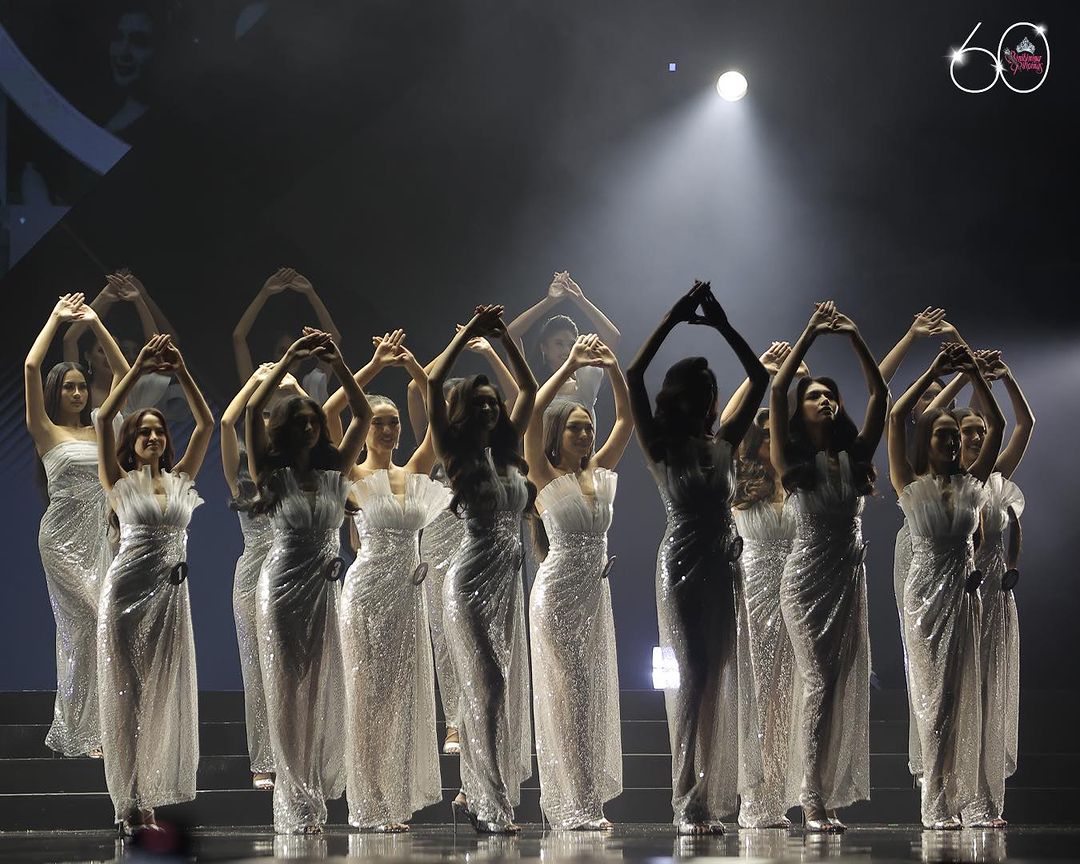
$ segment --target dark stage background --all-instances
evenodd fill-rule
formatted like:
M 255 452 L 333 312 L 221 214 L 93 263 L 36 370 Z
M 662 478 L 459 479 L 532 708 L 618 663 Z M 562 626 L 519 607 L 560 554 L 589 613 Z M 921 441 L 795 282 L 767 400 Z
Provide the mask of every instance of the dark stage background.
M 659 2 L 350 2 L 163 5 L 155 7 L 156 68 L 149 107 L 122 135 L 132 148 L 104 177 L 66 170 L 61 150 L 38 162 L 73 207 L 2 280 L 6 335 L 0 348 L 0 414 L 4 603 L 0 605 L 0 690 L 54 687 L 53 622 L 35 542 L 44 501 L 35 484 L 35 454 L 23 424 L 21 361 L 59 293 L 78 290 L 94 296 L 114 267 L 131 266 L 172 322 L 191 365 L 219 413 L 238 386 L 230 344 L 231 330 L 267 275 L 283 264 L 309 275 L 343 333 L 345 355 L 355 369 L 368 358 L 371 334 L 402 325 L 422 363 L 439 350 L 476 302 L 502 302 L 512 316 L 543 296 L 552 271 L 566 269 L 621 329 L 624 365 L 670 303 L 698 277 L 710 279 L 730 318 L 756 347 L 797 336 L 815 300 L 832 298 L 857 320 L 877 357 L 882 357 L 922 307 L 941 304 L 973 346 L 1002 348 L 1039 418 L 1032 447 L 1015 479 L 1026 493 L 1024 579 L 1018 588 L 1026 688 L 1078 688 L 1076 580 L 1080 327 L 1071 296 L 1077 283 L 1077 16 L 1069 5 Z M 656 630 L 652 567 L 664 516 L 635 443 L 622 462 L 611 548 L 619 560 L 612 575 L 622 687 L 647 687 Z M 231 608 L 231 575 L 242 539 L 226 496 L 216 441 L 197 482 L 204 500 L 190 531 L 191 591 L 202 689 L 241 687 Z M 999 85 L 980 96 L 960 92 L 949 79 L 947 54 L 982 20 L 973 43 L 994 49 L 1001 32 L 1017 19 L 1046 24 L 1054 58 L 1045 86 L 1025 96 Z M 76 102 L 98 53 L 65 50 L 98 32 L 61 3 L 0 3 L 7 34 Z M 893 538 L 900 521 L 881 449 L 878 495 L 866 505 L 873 666 L 884 687 L 902 687 L 903 675 L 891 574 Z M 654 363 L 651 388 L 674 359 L 697 352 L 710 357 L 726 395 L 741 379 L 734 358 L 712 331 L 678 330 Z M 838 377 L 852 415 L 861 416 L 866 391 L 846 341 L 822 338 L 808 357 L 813 370 Z M 279 331 L 314 322 L 297 294 L 273 298 L 251 335 L 256 362 L 268 358 Z M 711 88 L 719 71 L 741 68 L 751 85 L 744 102 L 723 104 Z M 896 396 L 926 367 L 935 346 L 920 344 L 892 382 Z M 9 104 L 9 150 L 42 148 Z M 373 389 L 404 403 L 405 375 L 388 371 Z M 107 320 L 115 335 L 138 338 L 135 316 L 124 308 Z M 15 203 L 22 173 L 9 162 L 6 205 Z M 126 7 L 100 11 L 103 40 Z M 606 387 L 599 408 L 602 432 L 613 414 Z M 107 108 L 83 110 L 102 124 Z

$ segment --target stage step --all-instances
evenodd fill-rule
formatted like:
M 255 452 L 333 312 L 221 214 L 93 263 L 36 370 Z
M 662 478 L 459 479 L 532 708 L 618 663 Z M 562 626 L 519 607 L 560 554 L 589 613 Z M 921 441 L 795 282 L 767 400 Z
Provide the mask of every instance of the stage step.
M 102 761 L 85 758 L 60 758 L 43 746 L 52 712 L 52 692 L 0 693 L 0 831 L 51 829 L 96 829 L 112 822 L 112 807 L 105 789 Z M 1019 771 L 1009 782 L 1006 817 L 1018 822 L 1070 822 L 1080 807 L 1080 745 L 1072 736 L 1070 719 L 1078 706 L 1074 693 L 1037 692 L 1023 696 Z M 195 801 L 162 809 L 162 813 L 194 826 L 269 825 L 272 819 L 270 795 L 250 788 L 242 692 L 205 692 L 200 694 L 200 744 L 199 795 Z M 662 693 L 655 691 L 625 691 L 621 692 L 624 793 L 606 809 L 614 821 L 640 823 L 664 821 L 670 810 L 670 753 Z M 874 692 L 871 707 L 871 800 L 846 809 L 844 817 L 853 822 L 915 822 L 918 817 L 918 796 L 907 770 L 907 706 L 903 691 Z M 450 820 L 449 802 L 459 787 L 458 757 L 440 758 L 445 801 L 418 814 L 418 823 L 444 823 Z M 532 777 L 524 783 L 518 817 L 521 822 L 539 822 L 538 779 L 534 756 Z M 347 820 L 344 801 L 330 804 L 331 821 L 342 825 Z M 440 718 L 438 729 L 440 742 L 445 727 Z

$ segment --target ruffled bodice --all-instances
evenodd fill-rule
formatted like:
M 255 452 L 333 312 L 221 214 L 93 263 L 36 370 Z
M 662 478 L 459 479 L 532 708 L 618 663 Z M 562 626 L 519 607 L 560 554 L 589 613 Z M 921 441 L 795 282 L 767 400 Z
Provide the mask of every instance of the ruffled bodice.
M 42 461 L 46 474 L 50 501 L 64 497 L 84 497 L 93 494 L 103 497 L 104 493 L 100 484 L 98 473 L 98 455 L 96 441 L 62 441 L 43 455 Z
M 735 487 L 735 476 L 731 445 L 726 440 L 717 437 L 709 445 L 711 459 L 707 465 L 699 461 L 679 464 L 669 462 L 651 463 L 650 468 L 661 495 L 669 521 L 676 516 L 680 518 L 699 518 L 718 517 L 725 520 L 730 519 L 730 507 Z
M 577 475 L 567 474 L 559 477 L 549 483 L 538 493 L 537 498 L 545 528 L 551 540 L 561 534 L 584 534 L 604 537 L 612 522 L 613 504 L 617 483 L 617 473 L 606 469 L 597 468 L 593 470 L 594 498 L 590 501 L 583 492 Z
M 442 484 L 424 475 L 412 473 L 406 474 L 406 488 L 403 502 L 398 500 L 391 487 L 389 472 L 385 469 L 376 471 L 352 485 L 362 513 L 355 521 L 362 537 L 365 532 L 372 529 L 394 529 L 402 531 L 417 532 L 432 522 L 448 505 L 452 497 L 450 490 Z
M 820 530 L 824 527 L 841 527 L 854 522 L 861 517 L 864 501 L 854 484 L 849 454 L 845 451 L 838 453 L 839 471 L 837 475 L 829 470 L 828 454 L 823 451 L 815 455 L 815 473 L 817 481 L 812 489 L 798 489 L 790 495 L 788 500 L 793 512 L 796 535 L 803 536 Z
M 1008 523 L 1008 509 L 1012 507 L 1018 518 L 1022 515 L 1025 505 L 1024 495 L 1016 484 L 998 472 L 994 472 L 987 481 L 982 511 L 984 538 L 987 543 L 993 542 L 995 538 L 1003 533 Z
M 297 533 L 315 533 L 337 531 L 344 519 L 344 506 L 351 482 L 340 472 L 332 470 L 320 470 L 313 472 L 315 477 L 315 489 L 308 493 L 300 487 L 293 469 L 285 468 L 274 472 L 270 480 L 271 486 L 278 499 L 278 504 L 270 515 L 275 529 Z
M 160 476 L 166 497 L 164 506 L 157 500 L 151 469 L 147 466 L 130 472 L 115 483 L 109 495 L 109 500 L 118 517 L 123 530 L 129 526 L 146 525 L 186 529 L 195 508 L 204 502 L 194 487 L 194 481 L 185 473 L 161 472 Z
M 970 537 L 977 525 L 979 511 L 985 499 L 984 485 L 969 474 L 958 474 L 941 481 L 929 476 L 922 477 L 906 486 L 898 500 L 907 520 L 912 541 L 922 538 L 938 541 L 961 540 Z
M 735 522 L 739 535 L 747 542 L 790 542 L 795 533 L 795 524 L 793 510 L 786 499 L 779 512 L 771 502 L 762 500 L 755 502 L 747 508 L 734 508 L 733 513 Z

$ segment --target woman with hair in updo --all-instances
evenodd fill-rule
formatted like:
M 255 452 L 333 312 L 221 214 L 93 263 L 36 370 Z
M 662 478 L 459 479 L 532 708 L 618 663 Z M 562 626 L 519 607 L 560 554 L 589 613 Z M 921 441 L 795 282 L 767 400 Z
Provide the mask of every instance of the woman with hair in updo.
M 156 829 L 154 807 L 194 799 L 199 755 L 197 685 L 187 574 L 187 529 L 194 509 L 203 502 L 193 486 L 213 433 L 213 416 L 178 350 L 167 335 L 157 335 L 143 347 L 130 370 L 102 403 L 97 419 L 100 480 L 107 493 L 114 523 L 119 529 L 119 549 L 102 582 L 98 620 L 98 681 L 106 781 L 122 833 Z M 162 412 L 149 407 L 130 414 L 114 437 L 112 421 L 140 375 L 152 371 L 174 374 L 179 380 L 196 423 L 183 456 L 175 462 L 171 436 Z
M 542 811 L 555 829 L 610 830 L 614 825 L 604 817 L 603 804 L 622 792 L 622 762 L 618 678 L 614 625 L 608 576 L 613 558 L 608 556 L 607 533 L 611 523 L 617 477 L 615 470 L 634 429 L 627 386 L 614 354 L 595 335 L 579 337 L 561 367 L 540 389 L 525 439 L 525 453 L 538 489 L 534 527 L 540 563 L 529 604 L 534 703 Z M 603 446 L 595 450 L 595 431 L 591 414 L 582 403 L 565 400 L 550 411 L 545 411 L 565 380 L 588 364 L 607 371 L 615 397 L 615 423 Z
M 795 663 L 803 685 L 797 745 L 802 758 L 800 800 L 807 832 L 841 832 L 846 828 L 835 815 L 835 809 L 869 797 L 869 647 L 864 545 L 861 528 L 862 500 L 873 491 L 873 456 L 883 433 L 889 393 L 874 358 L 854 323 L 829 301 L 817 304 L 807 325 L 773 380 L 770 403 L 770 458 L 788 494 L 796 529 L 781 581 L 781 610 L 793 646 Z M 847 413 L 836 381 L 826 377 L 801 377 L 790 396 L 791 383 L 812 342 L 825 333 L 849 337 L 871 394 L 861 431 Z
M 304 335 L 292 344 L 255 391 L 245 410 L 247 448 L 258 495 L 252 511 L 270 513 L 273 537 L 259 577 L 257 620 L 260 657 L 276 773 L 273 796 L 275 831 L 280 834 L 319 834 L 326 820 L 326 800 L 341 796 L 345 783 L 344 684 L 338 629 L 339 586 L 343 563 L 338 556 L 340 531 L 350 484 L 347 476 L 363 447 L 371 417 L 371 407 L 329 334 L 305 328 Z M 353 417 L 338 446 L 331 441 L 321 404 L 299 395 L 278 403 L 265 423 L 262 412 L 291 365 L 311 355 L 327 362 L 339 378 Z
M 733 454 L 748 430 L 768 384 L 768 374 L 756 355 L 730 323 L 707 283 L 695 282 L 693 288 L 675 304 L 626 370 L 638 439 L 667 511 L 666 530 L 657 556 L 656 597 L 661 649 L 675 658 L 679 681 L 666 683 L 665 698 L 671 746 L 674 821 L 680 834 L 722 834 L 722 818 L 736 810 L 738 768 L 737 671 L 735 589 L 740 544 L 730 509 L 735 486 Z M 726 340 L 746 370 L 752 386 L 736 413 L 716 430 L 719 413 L 716 377 L 703 356 L 681 359 L 667 371 L 653 410 L 644 381 L 645 372 L 668 334 L 682 322 L 714 327 Z
M 460 687 L 462 792 L 453 804 L 480 833 L 517 833 L 512 810 L 520 801 L 520 782 L 531 773 L 528 661 L 520 567 L 522 558 L 521 518 L 536 498 L 535 486 L 525 478 L 529 467 L 521 455 L 522 439 L 532 412 L 538 384 L 502 319 L 502 306 L 480 306 L 468 324 L 458 332 L 429 372 L 427 407 L 432 438 L 454 494 L 450 505 L 465 521 L 465 535 L 444 583 L 444 625 Z M 505 348 L 519 390 L 511 412 L 485 375 L 464 378 L 445 401 L 443 387 L 455 360 L 474 337 L 497 337 Z
M 84 304 L 82 294 L 66 294 L 59 299 L 26 357 L 24 367 L 27 429 L 33 440 L 47 486 L 49 502 L 39 528 L 38 545 L 56 626 L 55 650 L 57 681 L 53 720 L 44 743 L 64 756 L 101 756 L 96 663 L 96 622 L 100 583 L 111 557 L 106 529 L 106 500 L 98 475 L 98 453 L 88 371 L 77 362 L 64 361 L 50 368 L 43 387 L 41 369 L 51 344 L 62 323 L 82 322 L 91 328 L 113 367 L 112 386 L 128 372 L 128 366 L 119 347 L 92 308 Z

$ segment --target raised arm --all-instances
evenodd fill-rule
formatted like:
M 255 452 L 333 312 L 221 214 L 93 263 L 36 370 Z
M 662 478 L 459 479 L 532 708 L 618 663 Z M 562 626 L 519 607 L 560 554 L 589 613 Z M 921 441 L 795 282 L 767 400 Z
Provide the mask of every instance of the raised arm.
M 578 337 L 565 361 L 538 390 L 532 414 L 524 436 L 524 454 L 529 466 L 530 476 L 540 489 L 559 476 L 551 464 L 544 449 L 544 414 L 565 382 L 579 369 L 587 365 L 598 365 L 599 359 L 593 350 L 600 340 L 593 333 Z
M 321 333 L 326 339 L 315 351 L 317 357 L 330 365 L 345 392 L 348 405 L 352 414 L 352 419 L 344 434 L 338 447 L 340 472 L 348 473 L 355 464 L 364 445 L 373 414 L 372 409 L 363 391 L 345 362 L 336 343 L 329 338 L 329 334 Z
M 98 468 L 99 478 L 105 490 L 110 491 L 114 485 L 125 473 L 121 467 L 117 458 L 113 420 L 126 400 L 139 376 L 157 366 L 160 362 L 161 354 L 170 339 L 167 335 L 160 334 L 154 336 L 144 345 L 127 373 L 111 391 L 99 408 L 96 420 L 96 434 L 98 446 Z
M 322 331 L 330 334 L 335 344 L 340 345 L 341 341 L 341 334 L 324 303 L 315 290 L 311 282 L 304 276 L 293 270 L 289 285 L 294 290 L 306 298 L 314 311 Z
M 987 428 L 979 453 L 974 462 L 968 467 L 968 472 L 978 480 L 986 482 L 995 468 L 1003 439 L 1005 422 L 1004 416 L 985 379 L 973 354 L 967 346 L 963 345 L 959 347 L 965 358 L 964 363 L 974 390 L 980 399 L 981 409 Z
M 918 338 L 939 335 L 943 332 L 945 310 L 941 308 L 928 307 L 914 316 L 913 322 L 904 335 L 888 353 L 878 366 L 883 378 L 887 384 L 892 380 L 902 361 Z
M 907 435 L 907 419 L 920 397 L 937 377 L 947 374 L 954 368 L 956 352 L 952 350 L 943 350 L 934 360 L 930 366 L 892 406 L 888 416 L 889 427 L 888 448 L 890 479 L 898 497 L 907 486 L 916 479 L 915 471 L 908 458 Z
M 1035 423 L 1035 416 L 1011 370 L 998 355 L 988 370 L 990 380 L 1002 380 L 1010 399 L 1015 419 L 1015 425 L 1007 444 L 998 457 L 994 470 L 1001 473 L 1006 479 L 1010 479 L 1022 460 L 1032 436 Z
M 772 382 L 770 393 L 769 427 L 770 435 L 770 459 L 777 474 L 782 477 L 787 472 L 786 447 L 789 437 L 789 415 L 788 392 L 802 362 L 814 340 L 822 333 L 828 331 L 835 309 L 835 304 L 831 301 L 816 303 L 813 312 L 804 330 L 781 365 Z
M 650 399 L 645 384 L 645 373 L 664 341 L 677 324 L 689 321 L 700 304 L 705 284 L 696 280 L 693 287 L 674 304 L 642 346 L 625 372 L 629 391 L 630 406 L 638 439 L 646 458 L 651 462 L 651 455 L 657 432 Z
M 238 376 L 241 381 L 248 381 L 255 370 L 247 340 L 252 326 L 270 296 L 283 292 L 287 287 L 295 271 L 282 267 L 273 273 L 265 282 L 245 311 L 234 329 L 232 338 L 234 354 Z
M 63 338 L 63 359 L 67 362 L 81 362 L 79 343 L 89 326 L 89 322 L 78 319 L 67 329 Z M 118 287 L 111 276 L 106 276 L 107 281 L 106 285 L 88 305 L 96 314 L 102 320 L 115 304 L 121 299 Z
M 173 374 L 180 383 L 190 410 L 195 421 L 195 426 L 183 456 L 177 461 L 172 470 L 177 473 L 184 473 L 194 480 L 201 469 L 214 429 L 214 419 L 208 404 L 195 382 L 178 348 L 172 343 L 171 336 L 167 336 L 165 345 L 159 353 L 158 371 Z
M 224 475 L 231 494 L 235 499 L 239 493 L 238 479 L 239 475 L 240 452 L 236 435 L 236 426 L 243 417 L 246 405 L 265 375 L 269 374 L 274 364 L 266 363 L 258 368 L 231 401 L 221 416 L 220 427 L 220 448 Z
M 50 346 L 61 323 L 78 320 L 83 302 L 83 294 L 67 294 L 60 297 L 30 349 L 24 361 L 24 382 L 26 409 L 25 420 L 27 428 L 40 454 L 54 446 L 55 425 L 49 417 L 46 409 L 42 377 L 42 368 Z
M 593 457 L 593 463 L 598 467 L 613 470 L 617 467 L 633 434 L 634 424 L 627 381 L 612 350 L 600 340 L 591 349 L 599 361 L 599 365 L 606 370 L 611 383 L 614 400 L 615 417 L 612 428 L 606 440 Z
M 616 350 L 621 340 L 621 335 L 618 329 L 603 312 L 585 297 L 579 285 L 570 276 L 565 270 L 561 275 L 566 297 L 579 307 L 592 324 L 600 340 L 612 351 Z
M 507 329 L 513 339 L 517 340 L 520 345 L 524 348 L 524 339 L 528 332 L 556 306 L 564 298 L 566 289 L 561 277 L 562 273 L 555 273 L 545 297 L 515 318 L 508 324 Z
M 538 384 L 518 343 L 510 334 L 501 314 L 496 319 L 490 333 L 482 334 L 497 337 L 502 343 L 508 357 L 510 370 L 517 388 L 517 394 L 510 412 L 510 421 L 520 435 L 524 435 L 531 418 L 538 388 Z
M 121 268 L 115 275 L 124 280 L 136 291 L 137 297 L 131 299 L 140 315 L 145 330 L 147 323 L 143 318 L 143 313 L 140 309 L 140 305 L 148 312 L 152 319 L 151 331 L 169 335 L 175 345 L 179 343 L 179 336 L 175 328 L 139 279 L 127 268 Z
M 404 348 L 401 344 L 405 334 L 404 330 L 399 329 L 372 338 L 374 351 L 371 359 L 353 375 L 353 379 L 362 390 L 387 366 L 402 365 L 394 360 Z M 336 442 L 340 441 L 343 433 L 340 415 L 348 402 L 348 394 L 344 388 L 338 388 L 322 405 L 330 427 L 331 437 Z
M 874 454 L 884 432 L 889 400 L 889 389 L 877 363 L 854 322 L 847 316 L 837 311 L 834 315 L 831 330 L 849 336 L 869 391 L 869 398 L 863 424 L 858 437 L 860 445 L 867 454 Z

